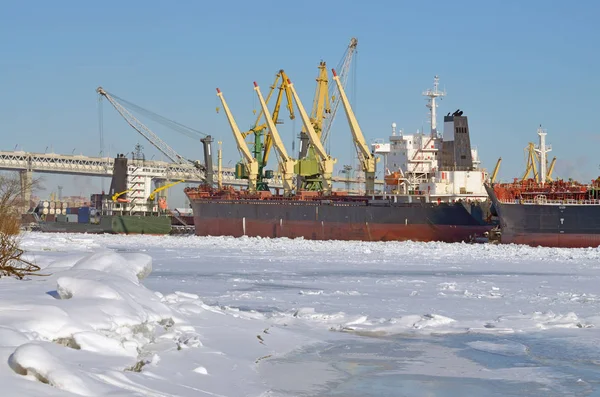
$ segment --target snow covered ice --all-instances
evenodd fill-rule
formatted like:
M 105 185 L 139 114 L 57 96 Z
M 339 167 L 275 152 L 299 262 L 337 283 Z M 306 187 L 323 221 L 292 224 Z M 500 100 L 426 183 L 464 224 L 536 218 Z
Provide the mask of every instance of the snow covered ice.
M 430 243 L 321 242 L 283 239 L 126 236 L 26 233 L 22 245 L 45 275 L 21 280 L 0 278 L 0 378 L 4 396 L 324 396 L 505 395 L 534 396 L 594 395 L 600 389 L 600 331 L 600 249 L 557 249 L 528 247 Z

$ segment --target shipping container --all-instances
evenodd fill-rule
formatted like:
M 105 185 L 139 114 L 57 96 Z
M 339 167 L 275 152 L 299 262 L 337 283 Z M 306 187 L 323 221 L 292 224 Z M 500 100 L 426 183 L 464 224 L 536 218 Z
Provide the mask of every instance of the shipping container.
M 72 223 L 78 223 L 78 215 L 76 214 L 68 214 L 67 216 L 66 214 L 67 222 Z
M 56 217 L 56 221 L 59 222 L 65 222 L 67 221 L 67 217 L 64 215 L 57 215 Z
M 88 207 L 80 207 L 78 210 L 78 222 L 81 223 L 89 223 L 90 221 L 90 208 Z

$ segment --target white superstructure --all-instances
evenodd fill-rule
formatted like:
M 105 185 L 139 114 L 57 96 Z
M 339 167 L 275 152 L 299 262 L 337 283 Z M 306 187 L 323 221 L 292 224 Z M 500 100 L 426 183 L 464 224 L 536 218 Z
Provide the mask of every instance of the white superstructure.
M 430 112 L 430 130 L 427 134 L 421 131 L 411 134 L 404 134 L 403 130 L 396 131 L 396 123 L 392 124 L 392 134 L 389 138 L 389 143 L 377 142 L 373 144 L 373 151 L 384 156 L 385 176 L 385 193 L 390 195 L 411 196 L 420 196 L 426 201 L 451 202 L 459 199 L 468 200 L 487 200 L 488 196 L 484 188 L 483 184 L 488 176 L 485 171 L 481 170 L 477 149 L 470 146 L 468 135 L 468 127 L 456 128 L 454 120 L 456 116 L 462 118 L 462 112 L 457 111 L 452 115 L 448 114 L 445 118 L 443 134 L 440 135 L 437 129 L 436 110 L 437 106 L 436 98 L 443 97 L 445 93 L 438 90 L 439 78 L 435 76 L 433 89 L 425 91 L 423 95 L 428 97 L 427 107 Z M 470 167 L 448 167 L 442 167 L 442 153 L 445 141 L 450 154 L 457 153 L 455 147 L 470 148 L 472 163 Z M 456 135 L 467 133 L 467 139 L 461 137 L 461 142 L 454 142 Z M 466 127 L 466 116 L 464 122 Z

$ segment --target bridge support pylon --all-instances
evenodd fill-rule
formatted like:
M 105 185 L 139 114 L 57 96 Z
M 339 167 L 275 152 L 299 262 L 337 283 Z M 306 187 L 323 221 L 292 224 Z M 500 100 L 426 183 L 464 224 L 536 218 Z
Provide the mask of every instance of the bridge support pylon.
M 26 213 L 30 208 L 30 204 L 32 192 L 33 172 L 30 170 L 22 170 L 18 172 L 20 176 L 21 196 L 21 213 Z

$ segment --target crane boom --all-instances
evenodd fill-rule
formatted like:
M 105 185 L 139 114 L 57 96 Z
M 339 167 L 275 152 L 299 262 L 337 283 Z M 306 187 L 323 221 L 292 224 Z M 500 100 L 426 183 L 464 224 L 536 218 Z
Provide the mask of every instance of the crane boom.
M 321 175 L 323 182 L 323 190 L 325 194 L 330 194 L 332 190 L 332 180 L 333 166 L 337 160 L 328 155 L 320 140 L 302 103 L 291 81 L 288 78 L 288 84 L 291 90 L 300 114 L 310 142 L 315 149 L 319 158 L 319 163 L 321 170 Z
M 185 180 L 179 180 L 174 182 L 158 187 L 151 192 L 148 198 L 148 201 L 154 201 L 156 194 L 171 187 L 183 182 L 185 182 Z
M 553 180 L 552 174 L 555 167 L 556 162 L 556 158 L 555 156 L 552 160 L 548 170 L 547 179 L 547 181 L 552 182 Z
M 251 192 L 255 192 L 258 175 L 258 162 L 251 154 L 232 114 L 222 93 L 218 87 L 217 90 L 217 95 L 221 101 L 229 123 L 231 128 L 239 150 L 242 154 L 246 163 L 249 183 L 248 187 Z
M 266 122 L 270 130 L 269 136 L 271 137 L 275 147 L 280 156 L 280 167 L 282 172 L 284 193 L 285 196 L 291 196 L 293 192 L 293 182 L 294 168 L 296 161 L 289 156 L 277 129 L 276 124 L 272 117 L 265 101 L 256 82 L 254 82 L 254 89 L 256 92 L 263 112 L 265 116 Z
M 499 158 L 494 169 L 490 178 L 490 182 L 494 183 L 497 177 L 500 167 L 502 160 L 502 158 Z
M 324 144 L 329 139 L 330 131 L 336 116 L 336 113 L 340 103 L 339 96 L 339 88 L 335 85 L 330 88 L 329 96 L 332 104 L 330 116 L 325 119 L 323 125 L 321 135 L 321 140 Z M 348 79 L 350 68 L 356 52 L 358 42 L 356 38 L 351 38 L 351 39 L 339 68 L 339 74 L 343 87 L 345 87 Z
M 96 91 L 99 94 L 105 97 L 126 121 L 129 125 L 137 131 L 168 158 L 177 164 L 186 165 L 194 162 L 181 156 L 134 116 L 126 109 L 122 106 L 108 93 L 102 88 L 102 87 L 98 87 Z
M 340 98 L 344 106 L 351 132 L 353 136 L 354 143 L 360 155 L 363 171 L 365 172 L 366 188 L 366 194 L 375 194 L 375 180 L 376 164 L 379 159 L 370 151 L 363 134 L 341 82 L 339 77 L 334 69 L 332 68 L 333 78 L 337 85 L 340 94 Z
M 293 106 L 293 100 L 291 91 L 287 83 L 287 76 L 284 71 L 285 70 L 280 70 L 279 74 L 282 78 L 282 82 L 280 86 L 272 116 L 272 120 L 277 124 L 278 122 L 281 104 L 283 97 L 285 91 L 286 103 L 287 101 L 286 107 L 288 110 L 290 119 L 294 121 L 295 117 Z M 267 163 L 269 156 L 270 151 L 273 145 L 272 137 L 269 133 L 265 139 L 264 149 L 263 156 L 263 161 L 265 167 Z M 271 88 L 271 90 L 274 90 L 275 86 L 274 84 Z M 268 97 L 266 102 L 268 103 Z

